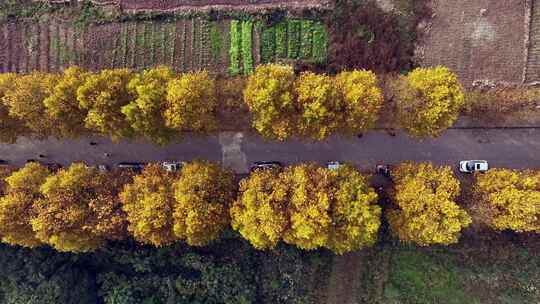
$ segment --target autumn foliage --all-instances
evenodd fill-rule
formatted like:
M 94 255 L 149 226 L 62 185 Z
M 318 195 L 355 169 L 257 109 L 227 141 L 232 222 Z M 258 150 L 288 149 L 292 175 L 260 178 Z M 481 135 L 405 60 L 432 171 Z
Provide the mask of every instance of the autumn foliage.
M 395 207 L 388 211 L 387 217 L 394 234 L 402 241 L 415 243 L 422 246 L 426 246 L 434 244 L 442 244 L 446 245 L 458 242 L 461 230 L 467 227 L 471 222 L 471 218 L 455 201 L 460 192 L 459 182 L 454 176 L 450 167 L 436 167 L 429 163 L 403 163 L 394 169 L 392 175 L 395 185 L 392 195 Z
M 125 217 L 120 207 L 120 202 L 117 195 L 117 186 L 103 173 L 94 168 L 90 168 L 81 163 L 75 163 L 66 169 L 62 169 L 55 174 L 48 177 L 40 188 L 42 197 L 35 202 L 34 207 L 36 213 L 31 223 L 38 239 L 60 251 L 82 252 L 94 250 L 102 245 L 105 240 L 120 239 L 124 237 Z
M 381 209 L 376 205 L 377 195 L 372 188 L 368 187 L 365 177 L 351 167 L 346 166 L 334 171 L 311 164 L 302 164 L 286 168 L 283 172 L 273 171 L 257 171 L 240 183 L 240 194 L 231 209 L 232 225 L 242 236 L 250 241 L 254 247 L 261 249 L 274 248 L 280 240 L 304 249 L 328 248 L 340 254 L 373 245 L 376 240 L 380 222 Z
M 194 246 L 203 246 L 218 238 L 222 232 L 230 223 L 228 208 L 234 199 L 235 189 L 233 172 L 214 163 L 203 161 L 194 161 L 183 166 L 179 178 L 174 185 L 174 196 L 176 200 L 173 215 L 174 225 L 173 230 L 177 238 L 185 240 L 187 244 Z
M 0 200 L 0 234 L 3 242 L 13 245 L 18 245 L 33 248 L 43 243 L 36 237 L 32 228 L 31 221 L 36 215 L 36 211 L 34 207 L 35 202 L 42 197 L 40 191 L 41 186 L 50 173 L 46 168 L 36 163 L 29 163 L 24 167 L 14 172 L 5 179 L 7 184 L 6 194 Z
M 287 139 L 294 134 L 296 125 L 296 112 L 293 93 L 293 88 L 295 76 L 292 67 L 271 64 L 258 66 L 253 74 L 249 76 L 246 87 L 244 91 L 244 101 L 248 106 L 254 117 L 252 123 L 254 128 L 262 135 L 266 137 L 281 140 Z
M 91 133 L 109 136 L 114 140 L 129 139 L 140 136 L 160 145 L 168 144 L 184 132 L 208 133 L 218 131 L 237 115 L 248 115 L 255 130 L 266 138 L 281 140 L 296 137 L 323 140 L 334 134 L 356 135 L 375 127 L 385 100 L 376 75 L 372 71 L 360 70 L 345 71 L 335 75 L 318 74 L 306 71 L 296 75 L 291 66 L 276 64 L 258 65 L 253 74 L 244 79 L 227 79 L 216 81 L 215 75 L 202 71 L 177 74 L 167 66 L 155 67 L 139 72 L 123 69 L 107 69 L 94 73 L 73 66 L 60 73 L 0 74 L 0 141 L 13 142 L 19 136 L 74 138 Z M 444 67 L 415 69 L 408 74 L 389 82 L 387 95 L 392 97 L 387 117 L 396 117 L 400 126 L 415 137 L 436 136 L 454 123 L 465 102 L 464 95 L 455 75 Z M 249 109 L 249 114 L 238 109 Z
M 526 170 L 521 171 L 505 169 L 492 169 L 484 174 L 480 174 L 476 176 L 474 201 L 480 210 L 488 225 L 496 230 L 512 230 L 518 232 L 531 232 L 540 233 L 540 172 L 536 171 Z
M 223 229 L 229 224 L 228 206 L 232 202 L 234 193 L 234 186 L 232 173 L 211 162 L 195 161 L 184 166 L 178 174 L 166 172 L 159 164 L 148 165 L 139 176 L 135 176 L 133 183 L 126 185 L 120 196 L 129 223 L 128 229 L 135 239 L 141 242 L 158 246 L 163 246 L 182 240 L 192 246 L 202 246 L 218 238 Z
M 445 130 L 453 125 L 457 118 L 465 102 L 463 90 L 455 74 L 450 72 L 448 68 L 439 66 L 434 68 L 418 68 L 412 71 L 405 76 L 401 76 L 395 81 L 391 85 L 396 103 L 396 114 L 401 127 L 413 136 L 418 137 L 438 136 Z

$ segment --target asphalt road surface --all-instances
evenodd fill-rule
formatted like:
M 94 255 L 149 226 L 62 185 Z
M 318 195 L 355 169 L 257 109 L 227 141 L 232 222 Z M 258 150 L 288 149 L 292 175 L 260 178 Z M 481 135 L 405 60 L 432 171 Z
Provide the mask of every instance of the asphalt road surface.
M 322 164 L 329 160 L 348 161 L 364 169 L 373 168 L 376 163 L 394 164 L 405 160 L 422 161 L 432 161 L 437 164 L 456 165 L 459 160 L 468 159 L 484 159 L 490 162 L 491 167 L 524 168 L 540 168 L 540 129 L 450 129 L 439 138 L 420 141 L 399 133 L 393 137 L 383 131 L 373 131 L 360 138 L 333 137 L 323 142 L 314 142 L 294 140 L 283 142 L 267 141 L 254 134 L 227 132 L 214 136 L 198 137 L 186 135 L 181 142 L 162 147 L 143 141 L 122 141 L 116 144 L 105 138 L 91 138 L 76 140 L 58 140 L 52 139 L 39 141 L 22 138 L 14 144 L 0 144 L 0 159 L 6 160 L 17 166 L 22 166 L 27 159 L 38 159 L 39 154 L 44 155 L 43 162 L 57 162 L 65 165 L 77 161 L 84 161 L 89 164 L 107 164 L 111 166 L 122 161 L 154 161 L 203 159 L 217 161 L 232 168 L 238 173 L 246 173 L 251 162 L 259 160 L 276 160 L 289 164 L 304 161 L 315 161 Z M 89 145 L 91 141 L 95 141 L 98 145 Z

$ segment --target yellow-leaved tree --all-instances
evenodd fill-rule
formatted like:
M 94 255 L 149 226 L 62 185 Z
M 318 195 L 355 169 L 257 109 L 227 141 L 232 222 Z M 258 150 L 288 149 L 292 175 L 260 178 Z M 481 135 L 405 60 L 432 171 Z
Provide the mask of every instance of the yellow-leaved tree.
M 55 120 L 59 122 L 58 127 L 59 136 L 73 138 L 84 134 L 88 131 L 84 126 L 84 120 L 88 112 L 81 108 L 77 99 L 77 89 L 83 84 L 90 73 L 78 67 L 74 66 L 68 68 L 60 75 L 58 80 L 51 93 L 43 102 L 45 106 L 47 114 Z
M 273 139 L 284 140 L 292 136 L 295 132 L 298 119 L 298 114 L 295 108 L 295 99 L 293 95 L 293 89 L 295 76 L 292 67 L 274 64 L 267 64 L 258 66 L 253 74 L 249 75 L 244 93 L 244 100 L 253 116 L 253 126 L 262 136 Z
M 465 102 L 463 90 L 455 74 L 448 70 L 448 68 L 439 66 L 434 68 L 418 68 L 412 71 L 406 76 L 400 76 L 391 86 L 396 104 L 397 117 L 400 124 L 410 135 L 417 137 L 438 136 L 445 130 L 453 125 L 457 118 Z
M 85 121 L 85 126 L 90 129 L 109 136 L 114 140 L 118 140 L 125 137 L 132 137 L 134 132 L 121 110 L 122 107 L 130 103 L 133 97 L 127 86 L 133 75 L 131 71 L 127 69 L 106 69 L 97 74 L 93 74 L 87 77 L 82 85 L 77 89 L 77 99 L 81 108 L 88 112 Z
M 181 170 L 180 178 L 174 185 L 174 190 L 176 201 L 173 217 L 174 219 L 174 233 L 180 240 L 185 240 L 187 244 L 194 246 L 203 246 L 218 238 L 230 221 L 229 214 L 229 207 L 234 199 L 235 187 L 234 180 L 234 176 L 231 171 L 211 162 L 203 161 L 194 161 L 184 165 Z
M 301 111 L 299 125 L 298 125 L 300 133 L 316 140 L 323 140 L 338 129 L 343 121 L 345 110 L 340 94 L 333 78 L 323 74 L 317 74 L 310 72 L 304 72 L 295 80 L 295 90 L 297 106 Z
M 138 133 L 158 144 L 163 145 L 171 141 L 177 133 L 165 125 L 164 112 L 166 108 L 167 85 L 175 76 L 174 71 L 167 67 L 157 67 L 146 70 L 139 74 L 135 75 L 128 85 L 128 89 L 135 97 L 130 103 L 122 107 L 122 112 L 133 129 Z
M 9 115 L 24 122 L 25 126 L 38 138 L 45 138 L 51 135 L 57 135 L 59 122 L 54 119 L 47 114 L 46 108 L 43 102 L 48 96 L 52 94 L 55 85 L 58 79 L 58 75 L 38 72 L 32 72 L 31 74 L 14 77 L 12 86 L 6 90 L 2 99 L 3 103 L 9 107 Z
M 173 218 L 174 206 L 176 202 L 174 197 L 173 184 L 177 178 L 175 174 L 168 173 L 158 164 L 151 164 L 146 166 L 142 173 L 134 177 L 133 182 L 125 185 L 123 190 L 120 194 L 123 209 L 127 215 L 129 233 L 139 242 L 156 246 L 166 246 L 178 240 L 173 231 Z
M 475 191 L 474 195 L 476 204 L 489 226 L 496 230 L 512 230 L 518 232 L 531 232 L 540 233 L 540 171 L 525 170 L 521 171 L 505 169 L 492 169 L 484 174 L 479 174 L 476 176 Z
M 25 127 L 24 123 L 20 118 L 14 117 L 9 114 L 9 106 L 3 98 L 6 92 L 10 90 L 13 90 L 13 86 L 16 78 L 18 77 L 17 74 L 11 73 L 0 73 L 0 142 L 13 143 L 16 141 L 17 137 L 28 133 L 28 129 Z
M 332 222 L 326 247 L 338 254 L 342 254 L 348 252 L 371 246 L 375 244 L 381 223 L 381 207 L 377 205 L 378 199 L 378 195 L 369 184 L 367 178 L 354 168 L 348 165 L 340 166 L 335 172 L 330 215 L 331 214 Z
M 351 135 L 355 135 L 374 127 L 384 100 L 383 95 L 376 76 L 373 72 L 364 70 L 356 70 L 352 71 L 346 71 L 339 73 L 336 77 L 335 81 L 340 93 L 343 104 L 343 111 L 344 117 L 339 121 L 341 125 L 340 130 Z
M 332 196 L 331 181 L 332 172 L 330 170 L 321 168 L 313 164 L 301 164 L 287 168 L 282 174 L 283 181 L 289 184 L 291 188 L 291 194 L 288 207 L 289 219 L 289 227 L 284 233 L 283 240 L 288 243 L 307 250 L 314 249 L 325 246 L 328 242 L 329 232 L 332 221 L 330 212 Z
M 237 231 L 257 249 L 273 249 L 281 240 L 289 222 L 288 210 L 288 206 L 290 198 L 290 185 L 286 183 L 280 178 L 278 170 L 257 170 L 248 177 L 240 182 L 240 192 L 238 197 L 233 204 L 230 210 L 232 226 Z
M 100 172 L 94 168 L 90 168 L 81 163 L 74 163 L 67 169 L 61 169 L 55 174 L 48 177 L 42 185 L 40 189 L 42 196 L 34 205 L 36 214 L 31 223 L 38 239 L 60 251 L 75 252 L 85 252 L 94 250 L 102 246 L 104 241 L 122 239 L 125 235 L 125 215 L 122 211 L 118 195 L 118 185 L 105 173 Z
M 319 167 L 313 164 L 301 164 L 287 168 L 281 172 L 274 170 L 257 171 L 241 182 L 239 195 L 231 209 L 232 226 L 257 249 L 272 249 L 281 241 L 309 250 L 324 247 L 328 248 L 336 253 L 342 254 L 375 244 L 380 225 L 381 208 L 376 205 L 377 195 L 373 189 L 368 186 L 366 178 L 355 169 L 347 165 L 335 170 Z
M 7 191 L 6 195 L 0 198 L 0 234 L 2 241 L 11 245 L 18 245 L 32 248 L 43 244 L 36 236 L 32 228 L 31 221 L 36 215 L 34 204 L 41 196 L 39 189 L 49 175 L 49 170 L 45 167 L 37 163 L 28 163 L 22 168 L 14 172 L 6 179 L 7 187 Z
M 395 206 L 388 211 L 387 216 L 392 232 L 402 241 L 415 243 L 421 246 L 426 246 L 434 244 L 442 244 L 446 245 L 458 242 L 462 229 L 466 228 L 471 222 L 471 218 L 455 201 L 460 192 L 459 182 L 452 173 L 452 169 L 448 166 L 436 167 L 429 163 L 419 163 L 405 162 L 396 167 L 392 172 L 395 185 L 392 194 Z
M 166 127 L 181 131 L 210 132 L 216 129 L 217 125 L 215 113 L 217 103 L 215 87 L 215 79 L 205 71 L 200 71 L 183 74 L 179 78 L 169 81 L 167 89 L 167 94 L 166 99 L 167 101 L 164 113 Z

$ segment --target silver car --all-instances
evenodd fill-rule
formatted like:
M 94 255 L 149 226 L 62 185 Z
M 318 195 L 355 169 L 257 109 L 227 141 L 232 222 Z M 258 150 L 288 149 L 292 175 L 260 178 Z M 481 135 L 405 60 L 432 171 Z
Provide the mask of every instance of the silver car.
M 463 160 L 465 161 L 460 161 L 459 166 L 459 168 L 460 172 L 467 173 L 481 172 L 485 172 L 489 169 L 488 162 L 484 160 Z
M 180 170 L 185 164 L 185 162 L 181 161 L 164 161 L 166 162 L 162 162 L 162 167 L 168 172 L 174 172 Z

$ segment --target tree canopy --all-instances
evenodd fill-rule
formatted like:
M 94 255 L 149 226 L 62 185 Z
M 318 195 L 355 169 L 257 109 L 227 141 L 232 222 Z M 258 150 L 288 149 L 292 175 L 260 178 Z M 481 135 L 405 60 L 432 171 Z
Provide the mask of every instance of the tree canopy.
M 174 224 L 173 219 L 174 206 L 176 202 L 172 185 L 176 179 L 175 175 L 169 173 L 162 169 L 159 164 L 152 164 L 145 167 L 141 174 L 135 176 L 132 183 L 125 185 L 123 190 L 120 194 L 120 198 L 122 202 L 122 207 L 127 216 L 128 226 L 127 228 L 130 233 L 137 241 L 156 246 L 163 246 L 168 245 L 178 240 L 173 231 Z
M 217 124 L 215 114 L 217 103 L 215 87 L 215 79 L 205 71 L 182 74 L 179 78 L 169 81 L 167 89 L 167 94 L 166 98 L 167 102 L 164 114 L 166 126 L 179 131 L 209 132 L 217 128 Z
M 85 126 L 90 129 L 110 136 L 114 140 L 118 140 L 125 137 L 133 137 L 134 131 L 126 119 L 125 115 L 121 111 L 122 107 L 130 103 L 134 97 L 128 89 L 128 84 L 133 76 L 132 72 L 127 69 L 106 69 L 97 74 L 93 74 L 87 77 L 82 85 L 77 89 L 77 99 L 81 108 L 88 112 L 85 121 Z
M 445 130 L 453 125 L 456 120 L 465 101 L 463 90 L 455 74 L 450 72 L 448 68 L 439 66 L 434 68 L 418 68 L 412 71 L 406 76 L 401 76 L 394 82 L 392 86 L 395 97 L 397 115 L 400 125 L 410 134 L 415 137 L 438 136 Z
M 36 215 L 31 221 L 33 229 L 40 240 L 60 251 L 82 252 L 94 250 L 101 246 L 105 240 L 120 239 L 124 237 L 125 217 L 120 207 L 120 203 L 117 196 L 117 185 L 105 174 L 94 168 L 90 168 L 81 163 L 74 163 L 67 169 L 62 169 L 55 174 L 48 177 L 40 188 L 42 196 L 35 204 Z
M 43 101 L 47 114 L 53 119 L 58 122 L 59 135 L 63 137 L 73 138 L 81 135 L 88 131 L 84 126 L 84 120 L 88 112 L 81 108 L 77 99 L 77 89 L 83 84 L 90 73 L 78 67 L 74 66 L 68 68 L 60 75 L 58 80 L 51 92 Z
M 481 212 L 487 223 L 491 227 L 497 230 L 512 230 L 518 232 L 531 232 L 540 233 L 540 171 L 525 170 L 521 171 L 505 169 L 490 169 L 487 173 L 476 175 L 475 192 L 475 203 L 481 208 Z
M 380 223 L 381 208 L 376 205 L 378 195 L 368 185 L 366 179 L 355 169 L 349 166 L 342 166 L 337 171 L 319 167 L 313 164 L 302 164 L 284 169 L 281 173 L 275 170 L 254 172 L 250 177 L 240 183 L 240 195 L 231 208 L 232 226 L 257 249 L 275 248 L 280 240 L 307 250 L 325 247 L 341 254 L 375 244 Z
M 426 246 L 434 244 L 442 244 L 446 245 L 458 242 L 461 230 L 467 227 L 471 222 L 470 216 L 456 203 L 456 199 L 460 192 L 459 182 L 454 176 L 450 167 L 436 167 L 429 163 L 415 163 L 407 162 L 401 164 L 393 170 L 392 175 L 395 185 L 392 195 L 396 206 L 389 210 L 387 216 L 392 231 L 402 241 L 415 243 L 422 246 Z
M 295 75 L 292 67 L 273 64 L 268 64 L 258 66 L 253 74 L 249 76 L 244 93 L 244 100 L 248 106 L 253 116 L 253 127 L 262 135 L 269 138 L 281 140 L 285 140 L 296 132 L 296 128 L 297 112 L 295 108 L 295 99 L 293 91 Z
M 162 145 L 168 143 L 174 136 L 176 132 L 165 125 L 164 112 L 166 108 L 167 85 L 175 76 L 174 71 L 167 67 L 158 67 L 149 69 L 135 75 L 130 81 L 128 85 L 128 90 L 135 98 L 128 104 L 122 107 L 122 112 L 131 126 L 136 132 L 158 144 Z
M 194 246 L 203 246 L 218 238 L 230 221 L 228 211 L 230 205 L 234 199 L 235 189 L 233 172 L 214 163 L 203 161 L 194 161 L 184 165 L 178 180 L 174 185 L 174 189 L 176 201 L 173 215 L 174 221 L 174 232 L 177 237 L 186 241 L 187 244 Z
M 40 187 L 50 173 L 47 168 L 37 163 L 28 163 L 26 166 L 14 172 L 5 179 L 7 184 L 7 193 L 0 198 L 0 235 L 3 242 L 13 245 L 18 245 L 32 248 L 43 244 L 36 236 L 31 224 L 31 220 L 36 216 L 35 204 L 37 200 L 41 198 Z

